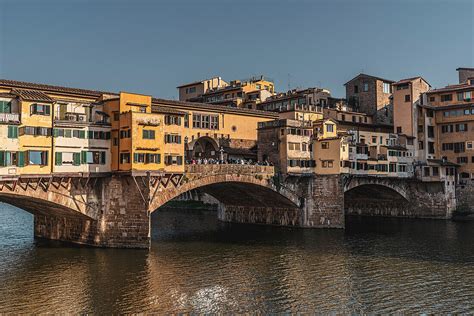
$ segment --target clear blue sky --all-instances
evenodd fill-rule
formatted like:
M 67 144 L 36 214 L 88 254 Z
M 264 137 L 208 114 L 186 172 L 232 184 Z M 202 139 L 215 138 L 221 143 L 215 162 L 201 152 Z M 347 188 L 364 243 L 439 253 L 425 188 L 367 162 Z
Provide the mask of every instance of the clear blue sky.
M 180 84 L 219 75 L 228 80 L 263 74 L 275 79 L 277 90 L 287 90 L 289 73 L 291 87 L 323 86 L 330 89 L 335 96 L 344 96 L 343 84 L 358 73 L 363 72 L 395 80 L 421 74 L 435 87 L 457 82 L 456 67 L 474 67 L 474 0 L 429 1 L 421 0 L 360 0 L 305 1 L 209 0 L 144 1 L 80 0 L 43 1 L 0 0 L 0 78 L 112 91 L 128 91 L 147 94 L 165 98 L 176 98 L 177 94 L 175 87 Z

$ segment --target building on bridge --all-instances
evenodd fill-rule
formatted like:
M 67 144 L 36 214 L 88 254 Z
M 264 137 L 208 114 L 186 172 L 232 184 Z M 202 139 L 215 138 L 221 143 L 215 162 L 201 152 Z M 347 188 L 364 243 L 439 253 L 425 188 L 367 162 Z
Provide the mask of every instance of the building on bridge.
M 256 157 L 257 126 L 259 122 L 269 121 L 278 118 L 275 113 L 190 102 L 184 102 L 160 99 L 151 96 L 125 92 L 115 93 L 54 86 L 0 79 L 0 139 L 4 145 L 0 150 L 0 176 L 16 177 L 27 174 L 46 175 L 65 173 L 85 175 L 115 172 L 143 172 L 147 171 L 170 172 L 183 172 L 185 159 L 201 158 L 240 157 Z

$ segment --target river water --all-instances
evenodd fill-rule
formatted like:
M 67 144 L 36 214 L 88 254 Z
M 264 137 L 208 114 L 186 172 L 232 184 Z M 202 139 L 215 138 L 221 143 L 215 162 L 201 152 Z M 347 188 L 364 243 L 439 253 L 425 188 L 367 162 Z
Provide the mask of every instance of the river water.
M 172 210 L 158 211 L 153 215 L 153 239 L 151 251 L 67 247 L 59 243 L 33 241 L 33 216 L 16 208 L 0 203 L 0 313 L 41 313 L 54 312 L 75 313 L 186 312 L 212 313 L 217 312 L 282 312 L 289 311 L 353 313 L 465 313 L 474 312 L 474 223 L 456 223 L 448 221 L 369 218 L 348 218 L 347 230 L 311 230 L 219 223 L 214 212 L 206 211 Z

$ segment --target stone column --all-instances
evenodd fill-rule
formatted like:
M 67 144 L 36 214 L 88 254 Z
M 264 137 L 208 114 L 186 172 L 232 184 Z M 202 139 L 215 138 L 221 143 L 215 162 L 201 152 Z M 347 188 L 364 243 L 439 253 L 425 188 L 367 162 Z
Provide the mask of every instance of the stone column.
M 306 178 L 299 184 L 304 200 L 301 206 L 303 213 L 303 220 L 301 225 L 304 227 L 325 228 L 345 228 L 344 203 L 344 194 L 342 182 L 340 175 L 315 175 Z
M 75 212 L 61 212 L 53 207 L 39 206 L 31 209 L 34 215 L 35 237 L 101 247 L 134 248 L 148 248 L 150 243 L 150 215 L 147 209 L 149 190 L 147 185 L 139 179 L 135 182 L 131 176 L 115 176 L 100 178 L 96 181 L 91 181 L 89 185 L 71 190 L 70 194 L 89 203 L 93 203 L 96 210 L 93 218 Z

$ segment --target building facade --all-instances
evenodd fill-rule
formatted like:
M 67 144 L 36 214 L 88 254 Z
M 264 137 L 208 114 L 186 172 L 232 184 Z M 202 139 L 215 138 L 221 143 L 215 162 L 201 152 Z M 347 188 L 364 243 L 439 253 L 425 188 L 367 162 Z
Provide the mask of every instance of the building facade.
M 151 96 L 125 92 L 113 93 L 6 80 L 0 80 L 0 139 L 2 143 L 0 150 L 0 175 L 14 177 L 27 174 L 80 174 L 84 175 L 113 172 L 126 172 L 143 173 L 148 171 L 167 172 L 183 172 L 186 159 L 211 158 L 256 158 L 257 123 L 277 119 L 277 114 L 261 111 L 159 99 Z

